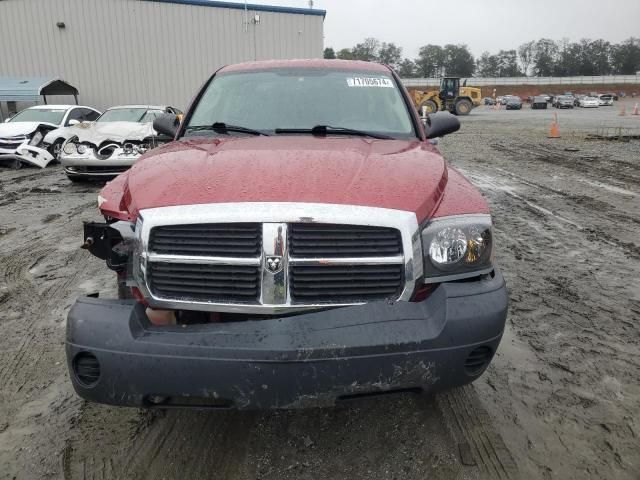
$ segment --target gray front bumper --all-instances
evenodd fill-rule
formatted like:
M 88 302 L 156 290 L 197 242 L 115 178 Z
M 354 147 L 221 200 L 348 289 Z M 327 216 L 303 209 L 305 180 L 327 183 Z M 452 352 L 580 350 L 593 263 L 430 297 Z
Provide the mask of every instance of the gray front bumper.
M 441 284 L 423 303 L 381 302 L 271 319 L 181 327 L 153 327 L 146 318 L 143 306 L 131 301 L 80 298 L 68 315 L 66 350 L 71 379 L 76 392 L 86 400 L 122 406 L 155 406 L 158 398 L 164 399 L 163 406 L 254 409 L 329 406 L 342 399 L 360 395 L 408 389 L 434 391 L 470 383 L 485 370 L 500 342 L 507 314 L 507 291 L 502 277 L 498 271 L 494 276 L 479 281 Z M 84 351 L 94 354 L 101 366 L 98 382 L 87 387 L 75 373 L 75 357 Z M 471 373 L 465 364 L 473 351 L 476 356 L 479 349 L 487 353 L 485 364 Z

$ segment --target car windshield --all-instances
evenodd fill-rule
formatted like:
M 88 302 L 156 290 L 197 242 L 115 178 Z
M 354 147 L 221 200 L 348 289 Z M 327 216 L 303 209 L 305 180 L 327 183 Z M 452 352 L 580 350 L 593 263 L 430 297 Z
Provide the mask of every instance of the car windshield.
M 49 109 L 31 108 L 22 111 L 11 118 L 9 122 L 38 122 L 49 123 L 59 125 L 62 121 L 66 111 L 66 109 L 57 109 L 53 108 Z
M 416 136 L 407 106 L 394 80 L 389 74 L 378 72 L 308 69 L 279 69 L 221 74 L 215 77 L 202 96 L 188 122 L 186 134 L 203 134 L 203 129 L 216 123 L 238 126 L 270 134 L 277 129 L 292 129 L 307 130 L 320 125 L 375 133 L 387 136 L 400 137 Z M 204 134 L 213 132 L 204 130 Z
M 99 122 L 114 122 L 119 121 L 140 122 L 147 112 L 148 108 L 137 108 L 116 108 L 105 111 L 96 121 Z

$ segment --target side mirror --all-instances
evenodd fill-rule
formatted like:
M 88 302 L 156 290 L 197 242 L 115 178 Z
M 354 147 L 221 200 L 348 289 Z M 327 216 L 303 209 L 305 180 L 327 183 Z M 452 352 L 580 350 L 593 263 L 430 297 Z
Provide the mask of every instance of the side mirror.
M 68 121 L 69 126 L 73 126 L 77 125 L 81 123 L 79 120 L 75 119 L 72 119 Z
M 168 113 L 164 113 L 156 118 L 153 122 L 153 128 L 159 133 L 167 136 L 173 138 L 175 138 L 178 128 L 180 124 L 180 121 L 177 115 Z
M 437 112 L 428 115 L 425 120 L 425 130 L 427 139 L 431 139 L 449 134 L 458 131 L 460 127 L 460 123 L 457 117 L 448 112 Z

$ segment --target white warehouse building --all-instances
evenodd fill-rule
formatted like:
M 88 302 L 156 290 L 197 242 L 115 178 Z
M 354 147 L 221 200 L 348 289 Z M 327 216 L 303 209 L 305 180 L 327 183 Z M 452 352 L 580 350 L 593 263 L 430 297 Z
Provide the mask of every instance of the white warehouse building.
M 253 60 L 322 57 L 324 10 L 271 6 L 208 0 L 1 0 L 0 5 L 0 77 L 45 77 L 62 79 L 79 89 L 79 103 L 103 109 L 116 104 L 164 104 L 186 109 L 191 98 L 215 70 L 227 64 Z M 69 103 L 69 98 L 49 99 Z

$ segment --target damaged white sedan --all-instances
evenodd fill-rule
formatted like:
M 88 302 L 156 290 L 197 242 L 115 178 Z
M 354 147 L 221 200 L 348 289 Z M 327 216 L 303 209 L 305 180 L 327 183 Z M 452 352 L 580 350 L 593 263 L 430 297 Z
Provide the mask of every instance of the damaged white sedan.
M 74 105 L 39 105 L 23 110 L 5 122 L 0 124 L 0 164 L 8 164 L 18 168 L 25 164 L 33 165 L 44 169 L 51 161 L 55 160 L 64 140 L 55 136 L 49 144 L 44 141 L 45 136 L 50 132 L 59 130 L 59 127 L 70 127 L 85 121 L 95 120 L 101 113 L 90 107 Z
M 177 109 L 169 106 L 154 106 L 131 105 L 113 107 L 105 111 L 94 123 L 83 128 L 73 128 L 74 135 L 64 143 L 59 158 L 70 181 L 113 177 L 127 170 L 148 150 L 171 141 L 171 138 L 159 136 L 152 126 L 153 120 L 164 113 L 179 115 L 183 113 Z

